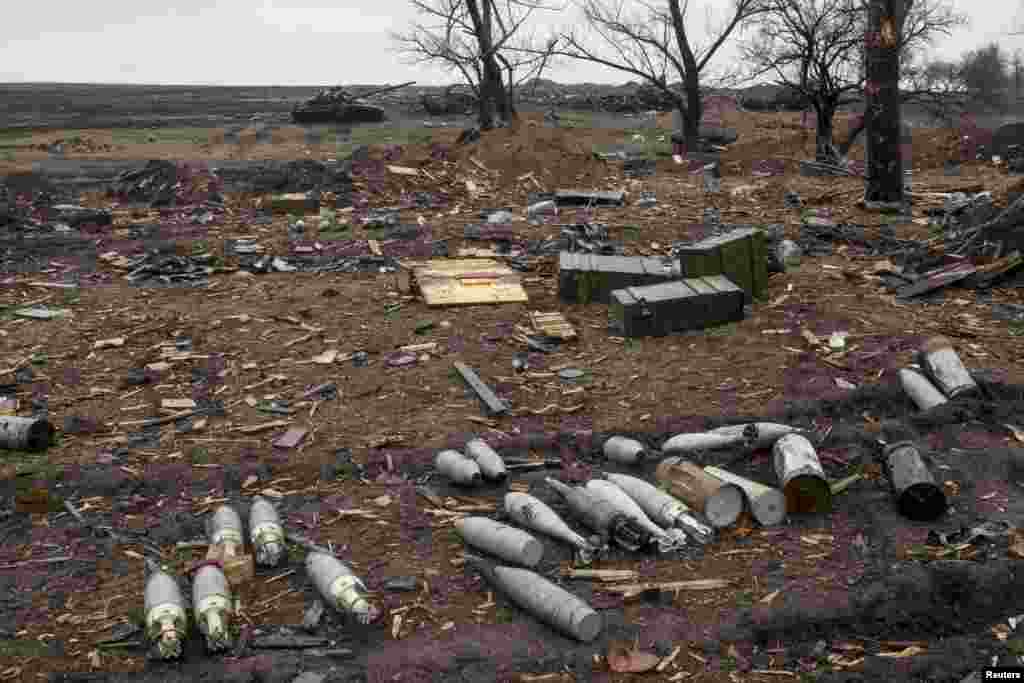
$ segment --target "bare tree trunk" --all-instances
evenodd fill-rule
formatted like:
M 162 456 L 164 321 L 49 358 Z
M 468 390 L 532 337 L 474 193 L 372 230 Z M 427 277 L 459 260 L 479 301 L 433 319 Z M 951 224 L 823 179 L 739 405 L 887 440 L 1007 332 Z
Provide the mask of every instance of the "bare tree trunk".
M 679 0 L 669 0 L 669 7 L 678 49 L 681 56 L 685 71 L 683 81 L 687 102 L 686 110 L 682 111 L 684 143 L 688 152 L 699 149 L 699 129 L 701 117 L 703 112 L 701 98 L 698 66 L 695 57 L 687 39 L 683 15 Z
M 838 162 L 838 154 L 833 144 L 833 132 L 835 109 L 826 106 L 816 106 L 816 162 L 834 163 Z
M 496 103 L 503 99 L 500 70 L 493 55 L 493 45 L 490 28 L 490 0 L 484 0 L 484 13 L 481 13 L 477 0 L 466 0 L 467 6 L 474 28 L 481 55 L 482 67 L 480 86 L 479 109 L 479 127 L 483 130 L 491 130 L 494 126 L 494 116 Z
M 881 208 L 902 206 L 904 195 L 903 168 L 900 144 L 900 134 L 899 43 L 905 10 L 910 4 L 910 0 L 871 0 L 869 6 L 869 44 L 867 48 L 867 108 L 870 112 L 866 150 L 868 160 L 865 195 L 865 201 Z

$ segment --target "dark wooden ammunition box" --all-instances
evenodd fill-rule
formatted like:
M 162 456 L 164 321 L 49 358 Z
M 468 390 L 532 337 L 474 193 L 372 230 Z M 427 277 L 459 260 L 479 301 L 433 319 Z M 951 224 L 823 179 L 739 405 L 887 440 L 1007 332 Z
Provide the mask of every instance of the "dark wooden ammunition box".
M 640 287 L 632 287 L 616 290 L 611 293 L 610 316 L 613 327 L 626 337 L 664 336 L 672 332 L 699 329 L 742 320 L 744 316 L 744 295 L 741 289 L 724 276 L 716 275 L 702 278 L 694 278 Z
M 767 294 L 767 249 L 765 232 L 757 228 L 740 228 L 716 237 L 711 237 L 679 250 L 681 271 L 684 277 L 689 278 L 723 274 L 742 289 L 748 303 L 754 299 L 764 299 Z
M 680 277 L 678 263 L 655 258 L 615 256 L 575 252 L 561 252 L 559 262 L 559 293 L 562 301 L 570 303 L 609 303 L 612 290 L 649 285 L 674 280 Z

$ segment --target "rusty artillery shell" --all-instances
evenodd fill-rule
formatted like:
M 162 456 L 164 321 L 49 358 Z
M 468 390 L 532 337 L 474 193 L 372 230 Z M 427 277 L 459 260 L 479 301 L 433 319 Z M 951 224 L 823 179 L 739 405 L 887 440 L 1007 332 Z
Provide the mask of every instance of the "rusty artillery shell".
M 919 353 L 919 363 L 924 370 L 925 374 L 945 396 L 951 399 L 977 391 L 978 386 L 954 349 L 951 340 L 945 337 L 937 336 L 926 341 Z
M 933 521 L 942 515 L 947 509 L 948 505 L 944 490 L 936 482 L 932 474 L 923 461 L 919 452 L 913 442 L 905 441 L 888 445 L 883 452 L 900 513 L 909 519 L 916 521 Z
M 789 434 L 778 440 L 773 448 L 775 472 L 780 482 L 786 501 L 786 512 L 800 514 L 825 512 L 831 510 L 831 489 L 814 448 L 808 439 L 798 434 Z
M 367 600 L 365 584 L 349 570 L 350 569 L 334 556 L 320 552 L 310 552 L 306 559 L 307 573 L 325 602 L 336 609 L 353 615 L 361 624 L 369 624 L 379 616 L 379 610 Z
M 603 444 L 603 452 L 606 458 L 611 461 L 622 464 L 632 465 L 641 462 L 648 456 L 648 452 L 644 444 L 636 440 L 621 436 L 612 436 Z
M 477 463 L 457 451 L 451 450 L 443 450 L 435 457 L 435 466 L 438 471 L 450 479 L 453 483 L 470 486 L 479 484 L 482 478 L 481 470 Z
M 285 545 L 285 533 L 277 512 L 271 503 L 261 496 L 255 496 L 251 505 L 249 518 L 251 543 L 255 552 L 257 562 L 264 566 L 278 566 L 284 551 Z
M 779 524 L 786 518 L 786 501 L 782 492 L 775 488 L 744 478 L 722 469 L 710 466 L 703 468 L 709 474 L 723 481 L 739 486 L 745 494 L 751 511 L 756 520 L 763 526 L 771 526 Z
M 217 566 L 205 565 L 196 572 L 193 578 L 193 607 L 196 622 L 205 637 L 207 649 L 212 652 L 221 652 L 231 646 L 230 624 L 233 602 L 227 578 Z
M 657 523 L 667 527 L 677 527 L 698 543 L 705 544 L 714 538 L 714 530 L 696 518 L 685 504 L 646 481 L 636 477 L 614 473 L 605 473 L 606 478 L 620 488 L 628 495 Z
M 723 528 L 735 524 L 743 510 L 743 492 L 737 485 L 725 482 L 703 471 L 699 466 L 677 457 L 663 459 L 656 471 L 656 479 L 668 487 L 669 493 L 679 498 L 690 507 L 699 511 L 715 528 Z
M 899 379 L 905 392 L 917 406 L 921 410 L 928 410 L 936 406 L 947 402 L 947 398 L 931 382 L 927 377 L 914 369 L 904 368 L 899 371 Z
M 476 463 L 481 473 L 483 478 L 494 481 L 503 481 L 507 476 L 506 466 L 501 456 L 482 439 L 473 439 L 466 443 L 465 448 L 466 457 Z
M 511 600 L 540 620 L 562 632 L 582 642 L 591 642 L 598 636 L 603 626 L 601 616 L 582 600 L 534 572 L 524 569 L 501 566 L 493 567 L 493 574 L 496 587 Z
M 543 556 L 544 548 L 543 544 L 528 533 L 485 517 L 476 516 L 460 519 L 455 522 L 456 529 L 466 543 L 512 563 L 532 568 L 537 565 Z
M 144 604 L 146 635 L 156 646 L 156 652 L 161 659 L 172 659 L 182 656 L 182 643 L 187 634 L 187 615 L 184 598 L 175 579 L 163 571 L 152 572 L 146 582 L 144 592 Z
M 15 450 L 34 451 L 45 450 L 51 445 L 55 430 L 51 423 L 47 419 L 10 416 L 0 416 L 0 448 Z

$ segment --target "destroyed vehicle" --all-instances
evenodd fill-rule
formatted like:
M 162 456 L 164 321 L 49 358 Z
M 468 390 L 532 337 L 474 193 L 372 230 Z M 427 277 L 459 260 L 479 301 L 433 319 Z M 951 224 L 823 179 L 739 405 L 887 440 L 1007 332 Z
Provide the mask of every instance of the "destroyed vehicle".
M 392 91 L 411 85 L 415 81 L 373 90 L 358 97 L 351 95 L 339 86 L 322 90 L 318 94 L 295 107 L 292 112 L 292 118 L 295 123 L 302 124 L 347 123 L 372 123 L 386 121 L 386 114 L 382 107 L 367 102 L 366 98 Z

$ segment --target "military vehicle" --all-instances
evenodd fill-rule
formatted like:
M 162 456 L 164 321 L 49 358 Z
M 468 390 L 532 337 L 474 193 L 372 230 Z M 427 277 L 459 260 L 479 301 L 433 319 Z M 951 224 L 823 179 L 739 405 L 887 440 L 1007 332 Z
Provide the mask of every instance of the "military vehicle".
M 386 117 L 383 107 L 368 103 L 366 99 L 373 96 L 397 90 L 412 85 L 415 81 L 372 90 L 357 97 L 350 94 L 339 86 L 322 90 L 315 96 L 295 107 L 292 112 L 292 119 L 296 124 L 344 123 L 369 123 L 385 121 Z

